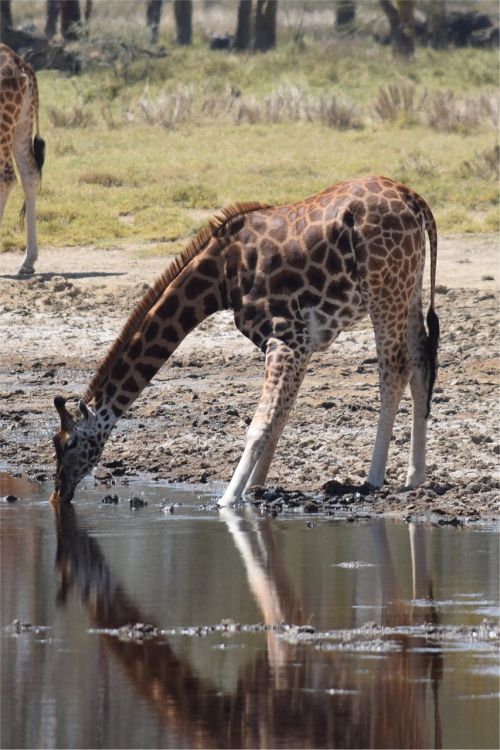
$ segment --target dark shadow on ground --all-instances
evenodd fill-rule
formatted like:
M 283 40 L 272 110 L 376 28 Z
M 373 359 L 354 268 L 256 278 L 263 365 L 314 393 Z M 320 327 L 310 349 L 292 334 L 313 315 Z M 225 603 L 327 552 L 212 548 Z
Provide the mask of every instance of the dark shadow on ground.
M 23 281 L 36 278 L 45 281 L 49 281 L 56 277 L 61 277 L 65 279 L 72 279 L 76 280 L 86 278 L 92 278 L 118 276 L 126 275 L 126 272 L 110 272 L 91 271 L 87 272 L 49 272 L 29 274 L 0 274 L 0 279 Z

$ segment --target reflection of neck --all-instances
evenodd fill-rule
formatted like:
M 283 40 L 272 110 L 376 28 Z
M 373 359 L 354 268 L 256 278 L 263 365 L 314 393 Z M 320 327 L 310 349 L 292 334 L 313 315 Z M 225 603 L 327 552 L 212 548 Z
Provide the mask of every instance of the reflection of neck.
M 154 638 L 144 641 L 139 649 L 136 642 L 122 640 L 113 635 L 104 634 L 105 642 L 115 655 L 138 691 L 157 706 L 171 728 L 183 737 L 189 738 L 189 744 L 194 747 L 220 747 L 222 726 L 218 716 L 231 714 L 232 698 L 220 696 L 194 674 L 186 660 L 177 656 L 163 638 L 161 644 Z M 99 544 L 83 530 L 79 528 L 73 506 L 60 504 L 55 510 L 58 546 L 56 562 L 60 575 L 59 603 L 65 603 L 71 589 L 75 588 L 86 605 L 93 622 L 101 629 L 115 629 L 125 625 L 148 621 L 140 610 L 128 597 L 122 588 L 114 579 Z
M 60 504 L 53 507 L 56 517 L 57 539 L 58 543 L 56 561 L 61 576 L 58 598 L 60 603 L 65 603 L 69 590 L 76 588 L 87 605 L 92 618 L 99 627 L 105 629 L 114 629 L 126 624 L 140 622 L 142 618 L 139 610 L 128 598 L 120 585 L 114 580 L 100 547 L 96 540 L 79 528 L 73 507 L 68 504 Z

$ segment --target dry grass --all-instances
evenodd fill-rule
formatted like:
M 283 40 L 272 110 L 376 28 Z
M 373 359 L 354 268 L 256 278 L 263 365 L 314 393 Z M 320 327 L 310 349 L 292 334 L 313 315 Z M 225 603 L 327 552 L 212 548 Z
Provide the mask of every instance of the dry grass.
M 381 121 L 395 122 L 403 116 L 407 119 L 416 119 L 417 112 L 419 111 L 419 104 L 417 100 L 415 85 L 404 85 L 390 84 L 386 87 L 381 87 L 373 104 L 373 109 Z
M 161 92 L 156 96 L 151 95 L 147 89 L 141 97 L 140 96 L 135 112 L 129 111 L 125 113 L 125 117 L 133 121 L 137 117 L 144 122 L 150 125 L 161 125 L 162 127 L 171 128 L 190 120 L 193 114 L 193 92 L 191 88 L 186 86 L 180 86 L 174 93 L 168 94 Z
M 481 94 L 475 96 L 461 97 L 449 90 L 441 90 L 431 94 L 424 90 L 419 95 L 415 86 L 391 84 L 386 87 L 381 87 L 373 104 L 373 109 L 380 120 L 384 122 L 398 123 L 403 126 L 420 123 L 445 132 L 468 132 L 481 128 L 497 128 L 499 112 L 497 95 Z
M 392 84 L 380 88 L 374 101 L 363 109 L 345 96 L 325 93 L 314 95 L 301 86 L 290 83 L 283 83 L 273 88 L 270 94 L 263 96 L 241 96 L 239 91 L 228 84 L 223 91 L 201 91 L 194 86 L 180 84 L 172 91 L 153 91 L 147 85 L 135 101 L 130 97 L 122 97 L 121 106 L 114 106 L 109 102 L 101 101 L 99 111 L 79 101 L 66 109 L 51 104 L 45 108 L 52 127 L 64 130 L 93 127 L 100 118 L 112 129 L 140 123 L 174 129 L 189 123 L 201 125 L 207 121 L 223 121 L 235 124 L 279 124 L 305 122 L 319 123 L 337 130 L 359 129 L 370 125 L 374 114 L 379 121 L 405 127 L 421 124 L 445 132 L 470 132 L 482 128 L 497 129 L 499 114 L 498 98 L 494 95 L 480 94 L 476 96 L 460 97 L 450 91 L 442 90 L 430 94 L 425 91 L 418 93 L 415 86 Z
M 424 115 L 429 126 L 436 129 L 451 132 L 471 131 L 482 126 L 497 128 L 499 115 L 498 98 L 493 96 L 483 94 L 473 97 L 459 97 L 451 91 L 439 91 L 428 98 Z
M 123 109 L 122 120 L 126 123 L 143 122 L 149 125 L 159 125 L 168 129 L 180 126 L 187 122 L 201 122 L 207 119 L 228 121 L 237 125 L 244 123 L 253 124 L 279 124 L 299 122 L 317 122 L 339 130 L 362 127 L 361 118 L 354 104 L 346 98 L 341 98 L 331 95 L 312 96 L 307 94 L 303 88 L 292 84 L 281 84 L 268 95 L 262 98 L 252 97 L 241 97 L 238 91 L 229 86 L 221 93 L 214 92 L 197 94 L 192 86 L 180 86 L 170 93 L 162 91 L 154 96 L 146 88 L 135 106 L 128 105 Z M 116 118 L 110 117 L 110 127 L 117 127 Z

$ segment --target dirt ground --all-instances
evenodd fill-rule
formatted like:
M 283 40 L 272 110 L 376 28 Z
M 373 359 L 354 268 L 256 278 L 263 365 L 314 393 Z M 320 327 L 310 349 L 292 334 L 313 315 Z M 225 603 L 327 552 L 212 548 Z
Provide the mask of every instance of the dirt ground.
M 330 480 L 361 485 L 368 469 L 378 413 L 378 390 L 373 333 L 368 319 L 341 336 L 327 352 L 314 357 L 272 465 L 268 483 L 285 489 L 264 494 L 264 505 L 273 512 L 298 503 L 308 511 L 343 512 L 353 517 L 366 513 L 392 512 L 405 517 L 427 516 L 449 524 L 498 515 L 498 460 L 500 449 L 498 426 L 498 347 L 497 328 L 499 261 L 497 237 L 490 235 L 441 237 L 438 253 L 437 310 L 441 324 L 440 369 L 429 426 L 428 453 L 428 482 L 416 492 L 399 492 L 405 477 L 411 421 L 409 394 L 404 397 L 396 423 L 387 472 L 387 488 L 365 498 L 352 488 L 340 488 Z M 163 269 L 168 259 L 144 256 L 139 246 L 103 250 L 87 247 L 41 250 L 35 276 L 21 280 L 14 275 L 22 257 L 11 253 L 0 254 L 0 471 L 21 472 L 39 480 L 52 479 L 54 464 L 51 436 L 59 425 L 52 398 L 59 394 L 77 398 L 141 293 Z M 190 335 L 120 422 L 108 442 L 97 471 L 98 479 L 119 483 L 139 474 L 176 482 L 202 482 L 220 488 L 229 479 L 241 453 L 262 384 L 263 356 L 233 326 L 230 313 L 220 313 L 208 320 Z

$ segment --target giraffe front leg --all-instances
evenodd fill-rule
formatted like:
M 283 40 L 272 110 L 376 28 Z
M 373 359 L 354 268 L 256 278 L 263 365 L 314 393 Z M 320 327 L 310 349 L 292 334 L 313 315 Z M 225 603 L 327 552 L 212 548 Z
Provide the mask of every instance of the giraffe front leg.
M 264 481 L 272 458 L 277 441 L 283 429 L 303 378 L 310 355 L 300 355 L 289 346 L 280 340 L 272 338 L 267 342 L 264 387 L 256 412 L 248 431 L 247 440 L 243 454 L 232 478 L 223 496 L 219 501 L 219 506 L 228 506 L 240 501 L 257 476 L 260 481 Z

